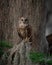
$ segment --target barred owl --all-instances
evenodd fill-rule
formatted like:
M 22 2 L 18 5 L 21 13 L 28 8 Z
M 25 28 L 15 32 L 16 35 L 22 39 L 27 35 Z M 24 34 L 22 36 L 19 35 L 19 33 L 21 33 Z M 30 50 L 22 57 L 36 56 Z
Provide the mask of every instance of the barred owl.
M 20 38 L 28 40 L 28 38 L 31 42 L 32 38 L 31 40 L 31 33 L 32 35 L 31 31 L 32 33 L 31 25 L 30 27 L 29 22 L 27 18 L 21 17 L 18 22 L 18 26 L 17 31 Z

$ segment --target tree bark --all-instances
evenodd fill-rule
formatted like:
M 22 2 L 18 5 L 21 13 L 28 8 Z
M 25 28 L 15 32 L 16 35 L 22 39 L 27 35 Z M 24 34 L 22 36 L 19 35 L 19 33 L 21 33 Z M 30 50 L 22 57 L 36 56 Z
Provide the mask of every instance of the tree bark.
M 48 51 L 48 44 L 46 40 L 45 33 L 46 21 L 46 17 L 45 4 L 45 0 L 9 0 L 8 4 L 9 2 L 9 9 L 8 9 L 4 12 L 8 11 L 7 20 L 6 22 L 6 17 L 5 19 L 5 28 L 3 29 L 7 29 L 4 31 L 6 31 L 5 36 L 6 34 L 5 39 L 7 40 L 13 43 L 13 44 L 17 44 L 19 43 L 19 46 L 21 43 L 18 42 L 22 41 L 21 40 L 18 35 L 17 32 L 17 30 L 19 18 L 23 16 L 23 17 L 27 17 L 27 18 L 29 21 L 29 23 L 32 27 L 32 40 L 31 51 L 34 52 L 32 51 L 47 53 Z M 23 60 L 25 61 L 27 59 L 21 59 L 22 61 L 19 62 L 23 64 L 20 65 L 28 65 L 28 63 L 26 64 L 22 63 Z M 17 54 L 17 57 L 18 55 L 18 52 L 16 52 L 15 55 L 14 59 L 19 60 L 18 59 L 18 56 L 17 58 L 17 59 L 15 58 Z M 20 48 L 21 50 L 24 46 L 23 44 L 22 47 L 19 47 L 17 50 Z M 24 52 L 23 51 L 22 49 L 21 52 Z M 5 11 L 6 6 L 4 9 Z M 22 56 L 22 53 L 19 54 L 20 55 L 21 54 Z M 7 63 L 10 65 L 9 63 L 11 62 Z M 11 52 L 13 52 L 12 50 Z M 26 54 L 24 51 L 25 54 L 24 55 Z M 21 56 L 19 57 L 21 58 Z M 6 23 L 7 22 L 7 25 Z
M 10 5 L 9 18 L 12 23 L 13 21 L 13 33 L 12 31 L 13 35 L 13 43 L 18 43 L 18 39 L 20 41 L 19 37 L 17 33 L 17 29 L 18 23 L 19 18 L 23 16 L 23 17 L 27 17 L 28 21 L 29 19 L 30 24 L 32 27 L 32 36 L 33 42 L 32 40 L 32 45 L 35 51 L 47 52 L 47 50 L 48 46 L 47 48 L 48 45 L 46 41 L 45 34 L 46 21 L 46 17 L 45 4 L 45 0 L 22 0 L 24 1 L 20 0 L 10 0 L 9 5 Z
M 7 65 L 30 65 L 28 64 L 32 65 L 32 63 L 29 57 L 30 52 L 31 48 L 31 42 L 25 42 L 24 40 L 22 41 L 21 42 L 21 43 L 17 45 L 12 48 L 10 54 L 8 58 L 8 62 Z M 13 60 L 12 58 L 13 56 Z

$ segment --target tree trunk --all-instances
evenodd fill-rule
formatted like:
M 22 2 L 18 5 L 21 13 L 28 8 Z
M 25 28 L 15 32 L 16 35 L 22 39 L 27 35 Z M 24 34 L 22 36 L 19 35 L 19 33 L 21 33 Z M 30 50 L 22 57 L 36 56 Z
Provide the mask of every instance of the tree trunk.
M 46 22 L 45 17 L 46 19 L 46 15 L 45 12 L 46 14 L 45 9 L 45 1 L 43 0 L 24 0 L 26 1 L 22 0 L 24 1 L 20 0 L 6 0 L 2 1 L 2 0 L 0 2 L 1 3 L 0 6 L 1 7 L 0 10 L 1 14 L 0 12 L 1 16 L 0 14 L 0 21 L 1 19 L 0 25 L 3 25 L 1 26 L 0 27 L 2 27 L 2 31 L 0 31 L 2 34 L 0 34 L 0 37 L 2 37 L 2 39 L 6 40 L 14 44 L 18 44 L 20 41 L 20 39 L 17 33 L 17 29 L 18 23 L 19 18 L 23 16 L 23 17 L 27 17 L 28 21 L 29 19 L 30 24 L 32 27 L 32 39 L 33 39 L 32 43 L 33 41 L 32 45 L 35 51 L 42 51 L 40 52 L 46 51 L 43 49 L 47 48 L 47 46 L 46 48 L 47 44 L 45 36 L 45 32 Z
M 19 36 L 18 38 L 17 30 L 18 22 L 19 18 L 23 16 L 23 17 L 27 17 L 28 21 L 29 19 L 30 24 L 32 27 L 32 38 L 33 39 L 32 43 L 33 41 L 32 45 L 35 51 L 37 51 L 46 52 L 47 50 L 47 44 L 45 36 L 45 31 L 46 23 L 46 18 L 45 20 L 46 16 L 45 12 L 46 14 L 45 7 L 45 1 L 43 0 L 22 0 L 24 1 L 20 0 L 10 0 L 9 5 L 10 6 L 9 17 L 10 21 L 13 22 L 13 33 L 12 31 L 13 35 L 13 43 L 18 43 L 18 39 L 20 42 Z
M 9 0 L 8 4 L 9 2 L 9 9 L 5 10 L 8 11 L 7 19 L 7 22 L 6 20 L 6 17 L 5 20 L 6 21 L 5 24 L 6 33 L 4 34 L 6 35 L 5 38 L 6 39 L 9 41 L 10 41 L 14 44 L 19 44 L 17 43 L 21 42 L 21 40 L 18 35 L 17 32 L 18 22 L 19 18 L 23 16 L 23 17 L 27 17 L 27 19 L 28 19 L 30 23 L 29 23 L 32 27 L 32 46 L 31 47 L 32 51 L 40 52 L 47 53 L 48 51 L 48 44 L 45 37 L 45 33 L 46 21 L 46 16 L 45 12 L 46 14 L 45 7 L 45 1 L 43 0 Z M 22 61 L 19 62 L 23 64 L 20 65 L 24 64 L 22 65 L 28 65 L 28 63 L 26 64 L 22 63 L 23 60 L 25 61 L 27 59 L 22 59 Z M 15 54 L 14 60 L 16 56 L 17 51 Z M 22 49 L 24 46 L 25 45 L 22 45 Z M 17 48 L 19 49 L 20 48 L 21 50 L 21 47 Z M 8 23 L 6 25 L 6 22 Z M 24 50 L 20 51 L 23 52 L 23 51 Z M 11 54 L 13 55 L 15 53 Z M 22 55 L 22 53 L 19 54 Z M 12 52 L 14 51 L 10 51 Z M 18 57 L 17 58 L 18 60 Z
M 12 48 L 10 54 L 8 58 L 8 62 L 7 65 L 32 65 L 32 63 L 29 57 L 30 52 L 31 48 L 31 42 L 26 42 L 23 40 L 24 41 L 20 41 L 22 42 Z M 12 59 L 12 57 L 13 57 L 13 58 Z

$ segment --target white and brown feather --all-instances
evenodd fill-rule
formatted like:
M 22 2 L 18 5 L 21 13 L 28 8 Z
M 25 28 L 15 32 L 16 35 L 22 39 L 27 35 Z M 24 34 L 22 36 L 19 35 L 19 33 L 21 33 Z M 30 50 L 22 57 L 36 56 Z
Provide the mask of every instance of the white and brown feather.
M 21 18 L 18 23 L 18 31 L 17 29 L 19 37 L 23 39 L 30 38 L 32 33 L 31 32 L 32 30 L 30 24 L 29 26 L 29 22 L 26 18 L 22 17 Z

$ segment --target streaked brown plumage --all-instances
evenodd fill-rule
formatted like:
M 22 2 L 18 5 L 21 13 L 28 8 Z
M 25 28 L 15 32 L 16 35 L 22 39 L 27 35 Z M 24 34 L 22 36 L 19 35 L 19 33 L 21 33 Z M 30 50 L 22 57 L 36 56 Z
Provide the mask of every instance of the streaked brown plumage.
M 32 29 L 31 31 L 31 25 L 30 27 L 29 22 L 26 18 L 22 17 L 21 17 L 18 23 L 18 34 L 20 38 L 25 39 L 31 38 L 31 33 Z

